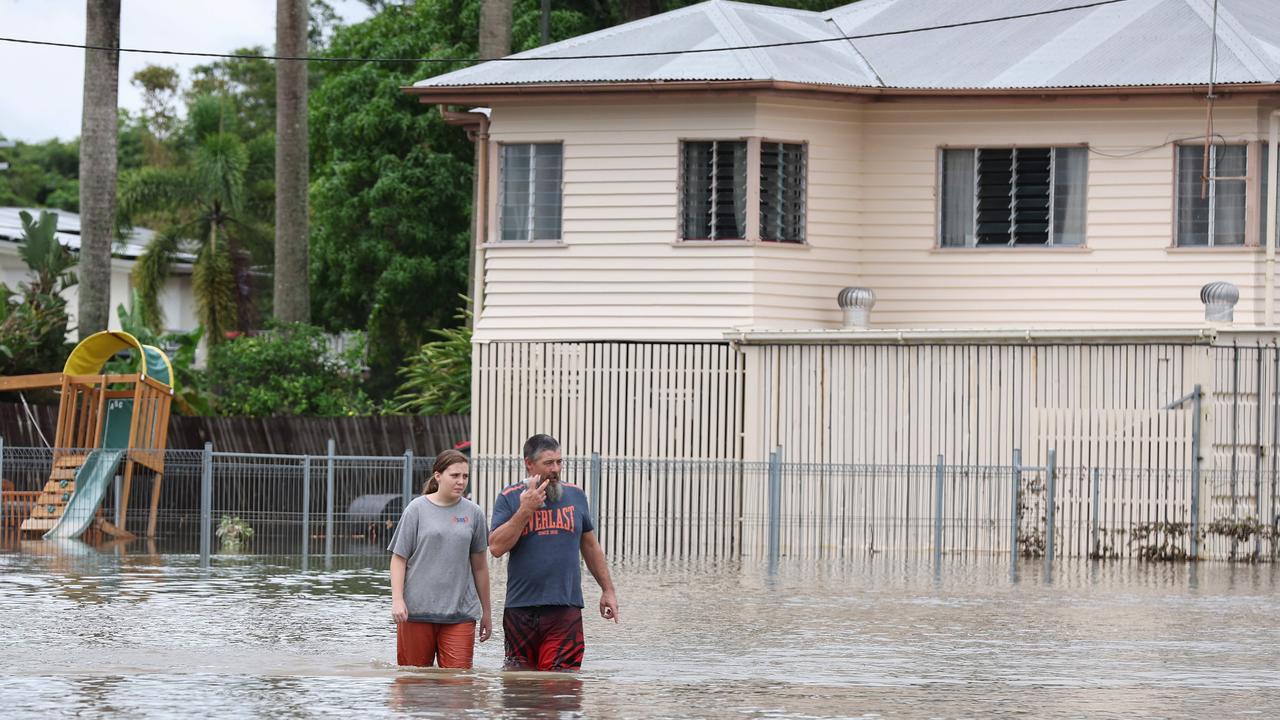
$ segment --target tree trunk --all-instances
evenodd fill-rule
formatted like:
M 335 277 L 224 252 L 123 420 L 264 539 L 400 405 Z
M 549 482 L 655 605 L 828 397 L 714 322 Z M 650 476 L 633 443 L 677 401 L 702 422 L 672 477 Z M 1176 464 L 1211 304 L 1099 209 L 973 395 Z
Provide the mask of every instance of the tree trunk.
M 310 322 L 308 210 L 308 167 L 307 66 L 304 61 L 279 60 L 276 64 L 276 146 L 275 163 L 276 195 L 273 303 L 275 317 L 286 322 Z M 277 0 L 276 51 L 279 56 L 299 57 L 307 54 L 308 13 L 306 0 Z
M 513 12 L 513 0 L 482 0 L 479 33 L 479 57 L 483 60 L 506 56 L 511 53 L 512 18 Z
M 116 208 L 118 111 L 117 107 L 119 52 L 85 49 L 85 58 L 79 176 L 80 184 L 80 220 L 81 226 L 79 264 L 78 327 L 80 339 L 107 329 L 110 303 L 110 266 Z M 86 45 L 119 48 L 121 0 L 86 0 Z

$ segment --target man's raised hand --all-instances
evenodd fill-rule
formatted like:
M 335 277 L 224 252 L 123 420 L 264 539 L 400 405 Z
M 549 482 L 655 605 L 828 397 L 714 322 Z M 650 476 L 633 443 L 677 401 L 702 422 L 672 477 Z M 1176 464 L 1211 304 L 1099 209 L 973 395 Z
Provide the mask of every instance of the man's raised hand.
M 528 479 L 531 480 L 526 490 L 521 494 L 520 501 L 521 508 L 532 511 L 542 507 L 546 498 L 546 485 L 550 478 L 544 479 L 539 476 L 535 475 Z

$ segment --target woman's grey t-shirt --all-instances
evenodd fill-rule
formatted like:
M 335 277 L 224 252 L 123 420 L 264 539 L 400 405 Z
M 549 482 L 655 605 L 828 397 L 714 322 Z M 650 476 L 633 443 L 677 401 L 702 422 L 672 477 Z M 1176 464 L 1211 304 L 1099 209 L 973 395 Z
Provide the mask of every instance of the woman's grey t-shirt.
M 487 526 L 485 514 L 479 506 L 465 498 L 448 507 L 437 506 L 424 495 L 413 499 L 406 508 L 391 540 L 388 550 L 407 559 L 404 595 L 409 621 L 448 624 L 480 620 L 481 606 L 475 586 L 470 559 L 471 554 L 484 552 L 487 548 Z

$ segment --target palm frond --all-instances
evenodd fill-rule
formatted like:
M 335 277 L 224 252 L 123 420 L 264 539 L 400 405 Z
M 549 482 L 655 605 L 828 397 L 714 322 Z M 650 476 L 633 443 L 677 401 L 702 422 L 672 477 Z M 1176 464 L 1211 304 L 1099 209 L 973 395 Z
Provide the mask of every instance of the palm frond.
M 248 153 L 240 139 L 229 133 L 218 133 L 209 136 L 201 143 L 195 155 L 193 169 L 195 179 L 201 189 L 202 196 L 224 207 L 234 215 L 243 207 L 245 176 L 248 166 Z
M 131 274 L 131 283 L 136 291 L 137 311 L 143 323 L 158 331 L 164 326 L 163 310 L 159 303 L 159 295 L 169 275 L 170 268 L 179 249 L 180 236 L 174 232 L 165 232 L 155 237 L 139 258 Z
M 235 327 L 238 318 L 237 287 L 230 243 L 217 241 L 217 227 L 212 227 L 207 242 L 203 244 L 193 268 L 193 287 L 201 322 L 206 331 L 209 342 L 216 343 L 223 340 L 227 331 Z
M 184 170 L 147 166 L 121 174 L 118 189 L 118 209 L 124 225 L 131 224 L 133 218 L 143 213 L 172 211 L 198 203 L 198 195 L 190 175 Z

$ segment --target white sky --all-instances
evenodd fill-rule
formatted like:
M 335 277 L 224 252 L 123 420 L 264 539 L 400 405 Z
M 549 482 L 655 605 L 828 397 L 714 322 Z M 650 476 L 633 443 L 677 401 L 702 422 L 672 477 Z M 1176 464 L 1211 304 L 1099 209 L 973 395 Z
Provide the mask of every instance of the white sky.
M 34 143 L 55 137 L 65 140 L 80 135 L 84 50 L 0 42 L 0 137 Z M 121 47 L 227 53 L 237 48 L 260 45 L 271 51 L 275 41 L 275 0 L 121 0 Z M 85 0 L 0 0 L 0 36 L 83 44 L 85 40 Z M 191 66 L 210 63 L 212 59 L 121 53 L 119 105 L 135 112 L 141 107 L 140 92 L 129 82 L 133 74 L 149 63 L 179 68 L 186 86 Z M 368 9 L 356 0 L 333 0 L 332 5 L 348 23 L 367 18 Z

